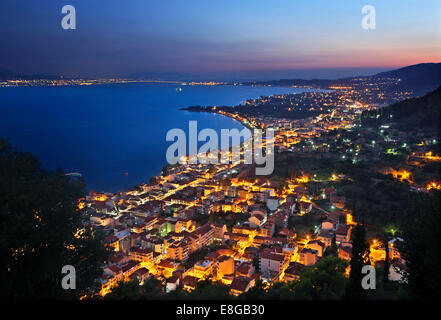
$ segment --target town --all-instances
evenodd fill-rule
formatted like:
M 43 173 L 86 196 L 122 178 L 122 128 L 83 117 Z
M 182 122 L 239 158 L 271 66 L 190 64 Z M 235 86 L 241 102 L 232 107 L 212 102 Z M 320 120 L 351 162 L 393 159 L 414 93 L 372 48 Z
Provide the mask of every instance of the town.
M 315 265 L 329 254 L 350 262 L 352 254 L 351 232 L 361 218 L 368 226 L 368 241 L 370 245 L 370 260 L 373 265 L 382 265 L 386 258 L 386 246 L 390 262 L 390 280 L 401 280 L 400 270 L 406 268 L 405 262 L 401 257 L 398 244 L 402 239 L 395 235 L 399 229 L 392 225 L 390 229 L 391 237 L 385 241 L 378 236 L 381 229 L 397 220 L 400 209 L 400 199 L 408 194 L 441 189 L 439 145 L 437 132 L 416 127 L 404 129 L 395 122 L 394 115 L 383 112 L 384 100 L 408 97 L 411 93 L 391 89 L 400 79 L 388 79 L 375 85 L 361 86 L 364 90 L 342 87 L 293 95 L 281 95 L 250 100 L 237 107 L 196 107 L 188 110 L 213 112 L 234 118 L 250 128 L 274 129 L 275 170 L 271 176 L 255 176 L 253 166 L 240 161 L 232 164 L 193 164 L 186 158 L 186 164 L 166 165 L 159 176 L 153 177 L 149 184 L 140 184 L 129 190 L 113 194 L 93 191 L 79 201 L 79 208 L 90 216 L 90 225 L 102 228 L 106 234 L 106 245 L 114 250 L 103 271 L 100 295 L 105 296 L 122 281 L 137 280 L 140 284 L 152 277 L 162 282 L 164 292 L 171 292 L 179 288 L 191 292 L 200 281 L 211 281 L 229 286 L 231 296 L 240 296 L 254 286 L 259 279 L 269 288 L 276 283 L 297 280 L 304 269 Z M 284 109 L 277 117 L 266 112 L 267 108 L 273 110 Z M 373 213 L 366 219 L 362 213 L 363 209 Z M 305 118 L 297 114 L 306 112 L 310 113 Z M 383 82 L 387 82 L 387 89 L 381 90 Z M 350 268 L 348 264 L 345 275 L 349 275 Z
M 200 86 L 208 86 L 223 85 L 227 84 L 226 82 L 206 81 L 181 81 L 159 80 L 146 80 L 127 78 L 107 78 L 93 79 L 53 77 L 49 76 L 41 77 L 17 77 L 18 78 L 8 79 L 0 79 L 0 87 L 19 87 L 42 86 L 83 86 L 96 85 L 119 84 L 148 83 L 154 83 L 175 84 L 184 86 L 188 85 L 193 86 L 197 85 Z

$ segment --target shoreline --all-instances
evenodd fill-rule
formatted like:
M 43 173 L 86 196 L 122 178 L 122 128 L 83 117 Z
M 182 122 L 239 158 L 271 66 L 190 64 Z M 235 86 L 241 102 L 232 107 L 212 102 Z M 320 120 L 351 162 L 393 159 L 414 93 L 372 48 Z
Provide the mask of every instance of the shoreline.
M 257 129 L 258 128 L 252 127 L 249 123 L 246 123 L 234 117 L 230 114 L 217 112 L 210 109 L 203 110 L 197 111 L 199 110 L 194 110 L 188 109 L 192 107 L 188 107 L 186 108 L 182 108 L 178 110 L 198 113 L 207 113 L 224 116 L 236 121 L 237 121 L 243 126 L 251 130 Z
M 254 129 L 259 129 L 251 125 L 249 121 L 246 123 L 241 120 L 236 118 L 229 113 L 221 113 L 212 109 L 216 107 L 210 106 L 204 106 L 206 107 L 198 106 L 190 106 L 186 107 L 180 108 L 176 110 L 183 111 L 199 113 L 209 113 L 215 115 L 224 116 L 230 119 L 234 120 L 238 122 L 245 128 L 250 129 L 251 136 L 247 139 L 240 143 L 239 146 L 242 148 L 245 143 L 251 139 L 253 139 L 253 133 Z M 142 184 L 147 182 L 142 182 L 133 186 L 128 189 L 116 192 L 116 193 L 123 192 Z M 312 89 L 320 91 L 323 89 L 310 88 L 306 87 L 298 87 L 294 89 Z M 161 174 L 162 170 L 158 174 L 149 178 L 149 180 L 158 176 Z M 259 85 L 242 85 L 245 86 L 255 87 Z M 279 86 L 285 88 L 293 88 L 291 87 Z M 162 168 L 168 165 L 166 162 Z M 233 108 L 235 106 L 224 106 Z M 296 94 L 294 93 L 285 93 L 288 94 Z M 190 157 L 190 154 L 185 156 Z M 229 83 L 224 85 L 230 85 Z M 269 87 L 267 86 L 261 86 L 264 87 Z M 182 163 L 178 165 L 183 165 Z
M 60 166 L 65 169 L 66 173 L 77 172 L 81 172 L 86 183 L 85 192 L 94 191 L 112 192 L 114 193 L 126 191 L 142 183 L 149 183 L 150 179 L 161 174 L 162 168 L 169 163 L 165 159 L 165 151 L 170 144 L 165 142 L 165 135 L 163 144 L 164 153 L 151 156 L 147 152 L 141 151 L 134 155 L 136 158 L 143 159 L 145 152 L 145 159 L 152 159 L 152 162 L 132 161 L 126 164 L 111 166 L 106 163 L 104 169 L 100 169 L 100 176 L 91 170 L 90 162 L 83 161 L 83 158 L 74 159 L 66 165 L 64 157 L 53 156 L 45 151 L 37 142 L 37 146 L 29 146 L 27 142 L 18 145 L 20 149 L 32 152 L 36 154 L 48 170 Z M 167 121 L 167 114 L 173 113 L 173 119 L 169 119 L 174 127 L 179 128 L 178 122 L 181 121 L 181 125 L 188 126 L 188 120 L 198 120 L 201 128 L 215 128 L 220 138 L 220 129 L 224 128 L 229 130 L 235 128 L 240 131 L 246 128 L 251 131 L 254 129 L 253 124 L 248 123 L 225 113 L 211 112 L 214 115 L 225 116 L 228 118 L 220 117 L 216 118 L 211 116 L 196 115 L 188 114 L 182 116 L 183 122 L 178 114 L 184 114 L 179 111 L 180 107 L 194 105 L 194 102 L 204 104 L 211 104 L 216 103 L 220 105 L 233 106 L 240 104 L 249 99 L 258 99 L 263 96 L 292 94 L 301 91 L 300 89 L 282 88 L 270 88 L 260 87 L 253 90 L 251 86 L 233 86 L 223 85 L 214 87 L 212 91 L 206 86 L 196 86 L 188 87 L 188 93 L 186 97 L 181 98 L 180 95 L 173 95 L 170 99 L 166 97 L 167 105 L 171 107 L 170 113 L 161 111 L 158 113 L 165 122 L 161 130 L 166 132 L 170 125 Z M 22 101 L 22 96 L 34 95 L 36 91 L 40 98 L 32 101 L 28 99 L 24 100 L 25 102 L 29 101 L 25 110 L 31 110 L 39 113 L 39 115 L 60 110 L 61 122 L 68 118 L 66 114 L 70 115 L 71 112 L 66 112 L 59 108 L 50 104 L 47 110 L 43 109 L 39 112 L 38 106 L 43 105 L 54 97 L 59 97 L 58 90 L 49 90 L 55 86 L 40 86 L 29 90 L 16 88 L 4 88 L 4 90 L 11 90 L 4 102 L 14 104 Z M 100 87 L 108 87 L 105 92 L 100 90 L 87 93 L 90 98 L 81 99 L 75 99 L 70 105 L 85 101 L 84 105 L 88 106 L 90 100 L 102 97 L 101 92 L 119 96 L 120 86 L 116 85 L 112 90 L 112 84 L 96 84 Z M 95 115 L 100 113 L 99 109 L 92 108 L 90 112 L 91 116 L 86 113 L 84 119 L 84 123 L 69 120 L 74 128 L 94 123 Z M 160 89 L 161 85 L 160 83 L 157 90 L 155 84 L 144 84 L 152 89 L 147 89 L 139 88 L 134 91 L 143 95 L 150 92 L 158 92 L 157 96 L 171 91 L 167 89 Z M 84 136 L 80 133 L 72 138 L 75 141 L 81 142 L 81 149 L 87 152 L 86 148 L 91 144 L 81 140 Z M 10 117 L 13 121 L 16 116 L 17 112 L 13 108 L 4 120 L 7 128 L 8 125 L 14 125 L 9 119 Z M 49 129 L 54 132 L 58 132 L 62 136 L 71 137 L 70 133 L 62 129 L 50 125 Z M 34 139 L 41 139 L 45 137 L 46 133 L 31 127 L 30 130 L 35 132 Z M 120 103 L 112 103 L 111 99 L 106 99 L 110 104 L 111 110 L 119 110 Z M 98 161 L 96 155 L 106 154 L 101 152 L 96 152 L 90 149 L 91 159 Z M 70 86 L 72 95 L 81 90 L 80 86 Z M 5 134 L 12 141 L 19 139 L 22 135 L 16 135 L 15 139 L 9 135 Z M 121 84 L 125 87 L 138 87 L 134 83 L 132 84 Z M 72 111 L 77 115 L 84 111 L 85 107 L 79 110 Z M 129 178 L 123 177 L 124 172 L 129 172 Z M 95 134 L 95 130 L 91 124 L 91 130 L 90 134 Z M 168 87 L 175 88 L 172 84 L 162 84 Z M 121 132 L 121 135 L 126 136 L 127 129 Z M 153 110 L 154 106 L 149 104 L 148 110 Z M 241 140 L 242 145 L 249 137 Z M 139 136 L 138 140 L 145 140 L 147 139 Z M 149 123 L 144 121 L 143 127 Z M 227 96 L 223 96 L 228 93 L 232 93 Z M 140 104 L 136 102 L 135 106 Z M 215 99 L 210 98 L 212 95 Z M 114 161 L 109 161 L 113 164 Z M 121 90 L 128 90 L 123 88 Z M 230 120 L 237 120 L 237 122 Z M 151 131 L 146 130 L 147 133 Z
M 189 106 L 185 107 L 176 109 L 179 111 L 183 111 L 201 113 L 206 112 L 204 113 L 209 113 L 215 115 L 224 116 L 230 119 L 234 120 L 238 122 L 245 128 L 250 129 L 251 136 L 247 139 L 240 143 L 239 146 L 242 148 L 244 144 L 248 141 L 253 138 L 253 130 L 258 128 L 253 126 L 249 123 L 250 122 L 246 123 L 232 116 L 231 114 L 227 113 L 222 113 L 212 110 L 213 106 L 208 106 L 204 107 L 200 106 L 197 106 L 197 110 L 195 106 Z M 311 88 L 305 87 L 298 87 L 294 88 L 287 86 L 276 86 L 281 88 L 302 89 L 307 89 L 322 90 L 320 89 Z M 128 188 L 129 189 L 121 190 L 114 193 L 125 192 L 139 185 L 144 184 L 149 184 L 146 182 L 140 182 L 140 183 Z M 258 87 L 277 87 L 275 86 L 253 85 L 245 85 L 241 84 L 240 86 Z M 151 177 L 147 180 L 149 180 L 158 176 L 161 174 L 162 170 L 156 175 Z M 238 86 L 231 84 L 220 84 L 222 85 Z M 169 164 L 167 163 L 162 166 L 162 169 Z M 297 94 L 295 93 L 283 93 L 286 94 Z M 224 107 L 235 107 L 230 105 Z M 263 96 L 258 97 L 254 99 L 258 99 Z M 187 157 L 191 157 L 188 154 Z M 253 99 L 252 97 L 248 99 Z

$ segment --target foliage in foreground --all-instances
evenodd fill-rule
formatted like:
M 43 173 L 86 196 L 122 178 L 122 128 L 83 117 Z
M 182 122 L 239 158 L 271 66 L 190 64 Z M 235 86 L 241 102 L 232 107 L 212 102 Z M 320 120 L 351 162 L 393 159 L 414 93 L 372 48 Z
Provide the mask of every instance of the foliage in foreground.
M 96 281 L 102 272 L 102 264 L 107 258 L 108 253 L 103 244 L 101 232 L 82 224 L 86 221 L 77 208 L 78 200 L 83 194 L 84 184 L 80 181 L 73 181 L 60 171 L 46 172 L 31 154 L 16 152 L 7 142 L 0 138 L 0 295 L 9 298 L 78 298 L 96 287 Z M 76 290 L 64 290 L 61 286 L 62 275 L 61 270 L 64 265 L 73 265 L 76 269 Z

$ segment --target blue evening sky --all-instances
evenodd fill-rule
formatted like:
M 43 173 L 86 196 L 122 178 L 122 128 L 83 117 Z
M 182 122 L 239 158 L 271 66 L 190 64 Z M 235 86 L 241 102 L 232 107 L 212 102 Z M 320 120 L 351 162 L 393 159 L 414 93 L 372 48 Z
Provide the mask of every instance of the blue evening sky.
M 122 75 L 145 72 L 160 73 L 203 74 L 230 77 L 277 77 L 300 76 L 304 77 L 349 75 L 355 72 L 366 73 L 423 62 L 441 62 L 441 0 L 377 0 L 298 1 L 294 0 L 79 0 L 48 0 L 40 1 L 18 0 L 1 0 L 0 5 L 0 68 L 26 73 L 39 73 L 62 74 L 68 76 L 101 76 Z M 62 30 L 61 25 L 61 7 L 68 4 L 75 5 L 77 18 L 77 30 Z M 362 10 L 363 5 L 373 5 L 376 9 L 376 30 L 361 29 Z

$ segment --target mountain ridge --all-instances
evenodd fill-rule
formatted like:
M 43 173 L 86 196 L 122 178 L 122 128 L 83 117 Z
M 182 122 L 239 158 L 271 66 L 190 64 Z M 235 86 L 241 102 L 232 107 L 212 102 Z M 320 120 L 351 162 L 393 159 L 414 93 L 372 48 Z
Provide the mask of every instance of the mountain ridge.
M 409 90 L 414 91 L 416 95 L 421 96 L 435 89 L 441 85 L 441 62 L 435 62 L 433 63 L 421 63 L 407 66 L 397 69 L 381 72 L 371 76 L 358 76 L 335 79 L 283 79 L 266 81 L 240 82 L 246 85 L 256 85 L 301 86 L 313 86 L 325 89 L 334 86 L 344 85 L 353 80 L 362 78 L 376 81 L 382 78 L 394 78 L 401 79 L 398 88 L 404 90 Z M 19 73 L 6 69 L 0 67 L 0 79 L 61 79 L 63 76 L 55 75 L 49 75 L 37 74 L 27 75 Z M 140 72 L 136 74 L 132 74 L 132 78 L 143 78 L 147 76 L 150 78 L 159 78 L 165 74 L 161 73 Z M 179 80 L 178 73 L 164 73 L 169 77 L 177 76 L 175 80 Z
M 365 125 L 380 124 L 385 124 L 392 121 L 398 123 L 398 127 L 403 131 L 410 131 L 417 127 L 431 128 L 435 131 L 439 131 L 439 125 L 441 122 L 441 85 L 438 88 L 421 97 L 410 98 L 390 105 L 381 109 L 363 112 L 362 117 L 362 121 Z
M 370 79 L 374 81 L 383 78 L 394 78 L 401 79 L 400 83 L 398 86 L 399 89 L 414 91 L 416 95 L 421 96 L 429 92 L 434 90 L 441 85 L 441 63 L 422 63 L 408 66 L 375 74 L 371 76 L 359 76 L 336 79 L 313 79 L 309 80 L 299 79 L 284 79 L 268 81 L 248 82 L 245 84 L 266 85 L 273 85 L 290 86 L 294 85 L 301 86 L 314 86 L 325 89 L 334 86 L 343 86 L 356 79 Z

